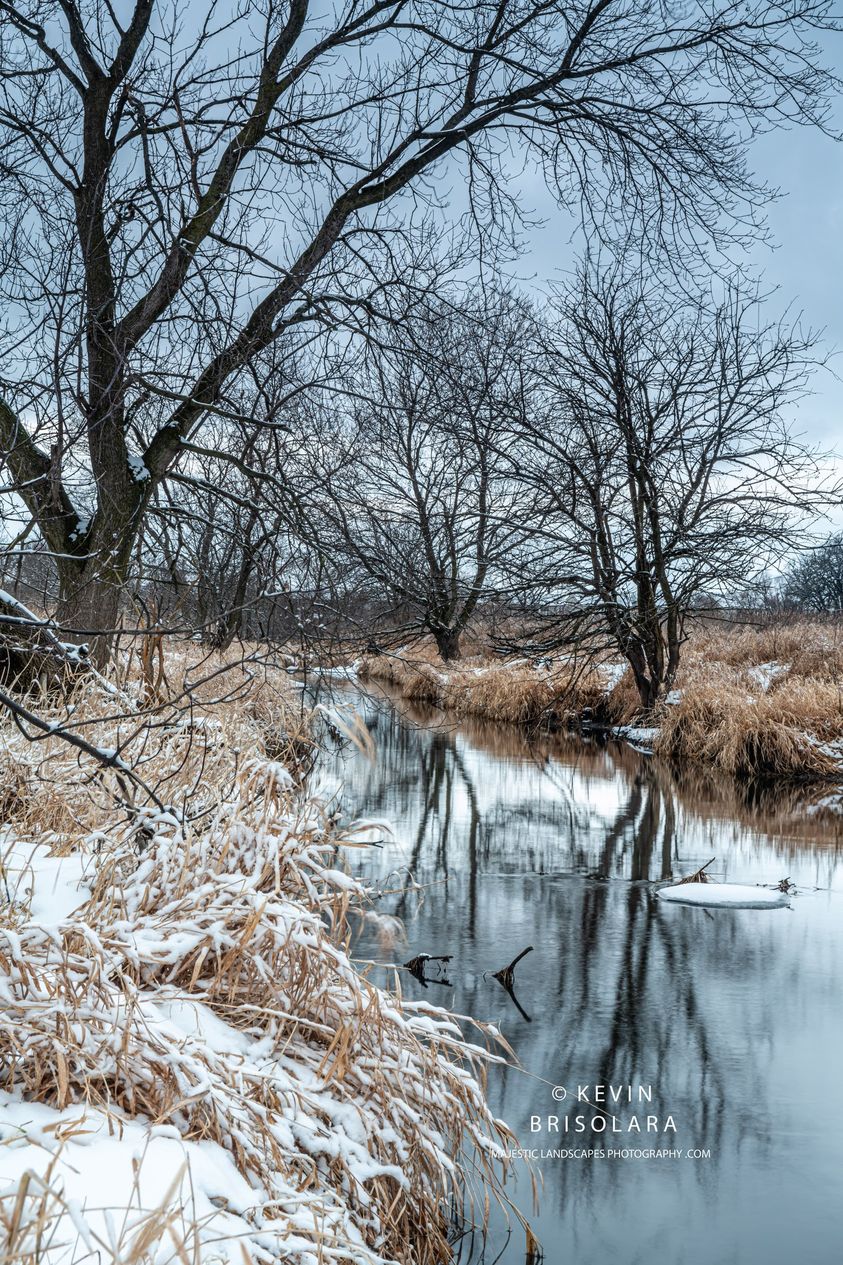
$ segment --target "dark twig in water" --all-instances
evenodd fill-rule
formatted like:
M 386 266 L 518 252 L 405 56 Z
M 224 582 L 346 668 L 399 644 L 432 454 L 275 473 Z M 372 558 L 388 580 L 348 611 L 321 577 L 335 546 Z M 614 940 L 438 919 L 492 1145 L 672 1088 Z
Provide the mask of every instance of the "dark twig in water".
M 526 1022 L 532 1022 L 531 1016 L 522 1007 L 514 991 L 514 972 L 517 965 L 523 958 L 533 950 L 533 946 L 529 946 L 522 951 L 505 967 L 493 974 L 493 978 L 501 984 Z
M 538 1241 L 529 1226 L 526 1229 L 526 1265 L 537 1265 L 544 1260 L 544 1254 Z
M 422 953 L 412 958 L 402 965 L 425 987 L 430 983 L 435 983 L 450 986 L 450 980 L 443 975 L 433 979 L 426 974 L 427 964 L 431 962 L 449 963 L 452 959 L 452 955 L 433 955 Z
M 526 1012 L 518 999 L 513 987 L 509 987 L 503 984 L 505 990 L 514 1004 L 519 1013 L 527 1023 L 532 1023 L 532 1016 Z
M 494 973 L 493 977 L 500 982 L 507 991 L 512 991 L 514 980 L 514 970 L 518 963 L 528 954 L 534 949 L 532 945 L 526 948 L 522 951 L 505 967 Z

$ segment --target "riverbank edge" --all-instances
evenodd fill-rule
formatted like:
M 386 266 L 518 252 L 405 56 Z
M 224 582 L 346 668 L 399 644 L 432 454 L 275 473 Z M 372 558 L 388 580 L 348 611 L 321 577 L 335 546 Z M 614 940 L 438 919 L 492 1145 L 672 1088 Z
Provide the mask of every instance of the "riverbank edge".
M 451 666 L 404 652 L 361 657 L 343 671 L 351 671 L 360 679 L 390 684 L 404 698 L 463 715 L 529 729 L 603 732 L 680 765 L 700 764 L 739 779 L 828 785 L 827 808 L 843 808 L 843 692 L 835 682 L 803 674 L 779 660 L 747 664 L 719 663 L 703 654 L 694 657 L 680 678 L 681 684 L 654 715 L 643 717 L 630 668 L 619 662 L 573 666 L 542 660 L 474 658 Z
M 342 857 L 359 843 L 352 826 L 339 833 L 331 814 L 300 780 L 301 749 L 308 739 L 288 675 L 245 658 L 242 667 L 191 647 L 166 654 L 173 695 L 191 678 L 190 703 L 164 718 L 157 708 L 154 737 L 125 738 L 145 713 L 142 678 L 121 679 L 119 708 L 110 682 L 80 681 L 69 707 L 57 698 L 42 705 L 52 733 L 36 748 L 7 717 L 0 725 L 0 757 L 10 785 L 0 846 L 4 901 L 0 902 L 0 1061 L 4 1069 L 0 1130 L 4 1136 L 0 1228 L 4 1259 L 23 1259 L 47 1239 L 94 1244 L 105 1265 L 126 1259 L 151 1265 L 162 1234 L 186 1260 L 218 1259 L 221 1243 L 257 1262 L 274 1258 L 435 1265 L 448 1257 L 454 1207 L 482 1216 L 488 1199 L 508 1203 L 502 1185 L 508 1166 L 495 1156 L 515 1144 L 512 1133 L 488 1108 L 484 1086 L 488 1064 L 503 1057 L 493 1029 L 373 984 L 348 956 L 348 915 L 377 918 Z M 112 794 L 122 772 L 137 763 L 148 782 L 166 785 L 167 807 L 138 809 L 126 822 Z M 60 734 L 71 718 L 100 750 L 122 752 L 116 774 L 92 781 Z

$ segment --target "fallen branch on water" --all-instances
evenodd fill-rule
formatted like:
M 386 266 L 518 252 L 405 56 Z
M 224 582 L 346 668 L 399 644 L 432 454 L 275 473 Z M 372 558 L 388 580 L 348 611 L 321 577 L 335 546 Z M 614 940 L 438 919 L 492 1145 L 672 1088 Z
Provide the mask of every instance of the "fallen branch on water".
M 504 988 L 511 992 L 514 984 L 514 971 L 519 962 L 528 954 L 533 951 L 533 946 L 529 946 L 522 951 L 505 967 L 493 974 L 493 978 L 502 984 Z
M 676 886 L 687 884 L 712 882 L 713 881 L 706 872 L 709 866 L 713 864 L 717 857 L 713 857 L 703 866 L 691 875 L 681 879 L 676 884 Z

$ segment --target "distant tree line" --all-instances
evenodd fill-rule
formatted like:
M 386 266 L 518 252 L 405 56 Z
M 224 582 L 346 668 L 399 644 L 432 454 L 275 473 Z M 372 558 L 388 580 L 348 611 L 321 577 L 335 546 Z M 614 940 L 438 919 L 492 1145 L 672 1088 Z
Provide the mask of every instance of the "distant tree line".
M 539 656 L 614 654 L 629 662 L 644 709 L 653 708 L 673 687 L 690 616 L 730 601 L 804 544 L 806 527 L 841 493 L 820 471 L 817 455 L 789 430 L 786 413 L 806 388 L 815 355 L 813 338 L 796 324 L 762 323 L 760 295 L 728 285 L 694 290 L 592 258 L 541 305 L 505 288 L 441 283 L 377 333 L 312 366 L 302 389 L 277 401 L 263 390 L 242 398 L 254 426 L 247 433 L 223 418 L 152 499 L 124 586 L 124 609 L 143 626 L 194 629 L 210 645 L 224 650 L 236 638 L 390 650 L 429 634 L 446 663 L 461 656 L 463 634 L 474 618 L 498 614 L 498 647 Z M 841 610 L 843 545 L 839 536 L 801 559 L 782 590 L 789 605 L 814 611 Z M 50 583 L 45 554 L 36 553 L 16 579 Z
M 785 603 L 789 608 L 817 614 L 843 614 L 843 533 L 832 534 L 824 543 L 803 553 L 787 575 L 782 594 Z
M 633 0 L 442 5 L 391 0 L 223 6 L 136 0 L 120 18 L 104 0 L 10 0 L 0 6 L 0 296 L 0 433 L 3 579 L 103 666 L 122 625 L 182 628 L 223 649 L 240 635 L 280 641 L 325 638 L 375 647 L 429 634 L 445 660 L 458 658 L 471 619 L 518 613 L 499 644 L 543 654 L 618 652 L 629 661 L 646 708 L 672 688 L 689 611 L 784 558 L 833 492 L 786 423 L 817 352 L 797 324 L 768 324 L 759 292 L 718 280 L 710 265 L 719 248 L 756 235 L 766 191 L 750 179 L 743 148 L 754 132 L 784 122 L 823 127 L 839 83 L 822 65 L 815 36 L 837 25 L 827 0 L 720 0 L 676 6 Z M 519 161 L 541 174 L 567 223 L 577 216 L 595 246 L 572 280 L 538 302 L 501 280 L 528 217 L 517 198 Z M 441 190 L 453 179 L 465 190 L 464 215 L 452 213 Z M 18 629 L 23 616 L 0 603 L 0 618 Z

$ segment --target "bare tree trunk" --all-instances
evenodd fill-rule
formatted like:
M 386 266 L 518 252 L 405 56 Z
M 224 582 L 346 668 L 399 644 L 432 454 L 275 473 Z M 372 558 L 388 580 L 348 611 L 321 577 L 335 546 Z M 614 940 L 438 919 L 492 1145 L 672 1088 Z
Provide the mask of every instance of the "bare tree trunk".
M 647 657 L 641 644 L 628 645 L 624 652 L 632 670 L 642 709 L 648 712 L 652 711 L 658 702 L 660 682 L 653 677 L 647 661 Z
M 254 565 L 254 559 L 251 551 L 245 550 L 241 563 L 231 604 L 220 619 L 212 642 L 216 649 L 223 651 L 229 648 L 235 638 L 240 633 L 243 622 L 243 615 L 249 583 Z
M 444 662 L 448 662 L 460 659 L 461 655 L 460 639 L 462 631 L 458 629 L 449 628 L 436 631 L 434 635 L 440 656 Z
M 81 565 L 65 559 L 58 561 L 59 585 L 59 600 L 56 614 L 66 640 L 88 644 L 91 659 L 99 666 L 104 666 L 110 655 L 119 618 L 121 596 L 126 579 L 134 534 L 119 549 L 105 558 L 96 555 L 86 564 Z

